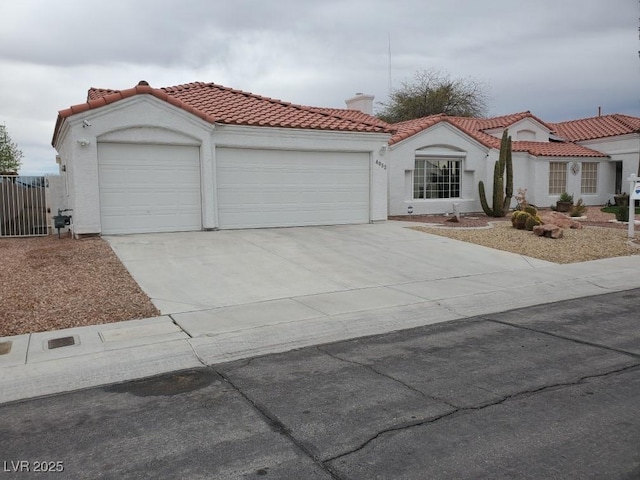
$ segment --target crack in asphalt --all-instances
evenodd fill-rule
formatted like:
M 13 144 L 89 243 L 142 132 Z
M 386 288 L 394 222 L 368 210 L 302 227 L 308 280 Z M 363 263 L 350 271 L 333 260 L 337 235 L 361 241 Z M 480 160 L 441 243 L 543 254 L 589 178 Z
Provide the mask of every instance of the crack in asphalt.
M 430 395 L 417 388 L 410 385 L 397 378 L 378 370 L 374 366 L 349 359 L 344 358 L 327 351 L 323 347 L 319 346 L 315 349 L 326 355 L 337 360 L 363 367 L 375 373 L 376 374 L 391 380 L 420 395 L 428 399 L 443 403 L 454 409 L 458 409 L 460 407 L 442 398 Z
M 279 418 L 263 405 L 254 400 L 237 385 L 224 373 L 213 367 L 209 368 L 219 375 L 240 395 L 254 408 L 263 419 L 273 430 L 287 438 L 294 446 L 332 478 L 336 480 L 343 480 L 329 465 L 327 465 L 302 442 L 297 439 L 290 430 Z
M 444 419 L 469 412 L 479 411 L 506 403 L 510 401 L 560 388 L 578 386 L 591 379 L 602 378 L 626 372 L 640 369 L 640 362 L 601 373 L 585 375 L 573 381 L 555 383 L 513 393 L 502 397 L 496 400 L 477 405 L 460 407 L 444 399 L 430 395 L 419 389 L 389 374 L 383 372 L 368 364 L 342 357 L 327 350 L 325 346 L 315 346 L 316 350 L 339 361 L 362 367 L 369 370 L 375 374 L 390 380 L 423 397 L 449 406 L 452 410 L 442 414 L 426 418 L 418 419 L 394 425 L 377 432 L 355 447 L 336 455 L 323 459 L 316 454 L 308 444 L 296 438 L 291 429 L 266 407 L 253 399 L 238 386 L 225 374 L 211 367 L 213 371 L 219 375 L 251 405 L 272 429 L 285 437 L 297 449 L 332 478 L 336 480 L 341 480 L 342 476 L 330 464 L 335 461 L 351 455 L 360 451 L 387 434 L 422 426 L 433 424 Z M 515 324 L 482 316 L 477 319 L 547 335 L 563 340 L 603 349 L 640 360 L 640 355 L 620 349 L 530 327 Z M 250 358 L 238 368 L 245 368 L 254 358 Z
M 406 430 L 414 427 L 433 424 L 443 419 L 470 411 L 479 411 L 491 407 L 503 404 L 508 401 L 562 387 L 581 385 L 584 381 L 596 378 L 602 378 L 638 368 L 640 364 L 635 364 L 600 374 L 586 375 L 572 382 L 563 382 L 555 384 L 542 386 L 534 389 L 526 390 L 507 395 L 500 399 L 489 403 L 476 406 L 458 408 L 454 411 L 443 414 L 437 416 L 396 425 L 380 431 L 356 447 L 338 455 L 324 459 L 322 463 L 328 463 L 353 454 L 363 449 L 368 445 L 380 437 L 386 434 L 398 431 Z
M 500 320 L 493 319 L 489 317 L 480 317 L 477 319 L 517 328 L 528 331 L 547 335 L 559 339 L 573 342 L 582 345 L 594 347 L 621 354 L 632 357 L 636 359 L 640 359 L 640 355 L 632 352 L 616 348 L 606 345 L 579 339 L 557 333 L 555 333 L 544 330 Z
M 316 350 L 336 360 L 366 368 L 376 374 L 391 380 L 424 397 L 449 406 L 453 410 L 439 415 L 398 424 L 379 431 L 357 446 L 344 452 L 325 459 L 321 458 L 316 454 L 303 442 L 297 439 L 293 432 L 274 414 L 267 408 L 249 396 L 225 374 L 213 368 L 212 369 L 218 374 L 252 406 L 263 418 L 267 424 L 277 432 L 284 436 L 300 451 L 334 479 L 339 480 L 343 477 L 331 467 L 330 463 L 358 452 L 385 435 L 391 433 L 432 424 L 450 417 L 468 412 L 479 411 L 525 397 L 559 388 L 581 385 L 586 381 L 597 378 L 603 378 L 625 372 L 640 369 L 640 362 L 603 373 L 585 375 L 573 381 L 567 382 L 561 382 L 521 391 L 506 395 L 499 399 L 478 405 L 461 407 L 455 405 L 441 398 L 429 395 L 397 378 L 380 371 L 374 367 L 357 361 L 344 358 L 328 351 L 323 347 L 317 345 Z

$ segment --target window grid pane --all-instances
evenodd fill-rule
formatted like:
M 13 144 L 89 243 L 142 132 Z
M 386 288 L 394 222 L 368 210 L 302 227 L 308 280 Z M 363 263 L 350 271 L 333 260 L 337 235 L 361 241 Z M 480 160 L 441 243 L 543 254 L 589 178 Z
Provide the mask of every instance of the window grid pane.
M 460 178 L 461 160 L 419 159 L 415 160 L 413 195 L 413 199 L 453 198 L 459 198 L 460 194 Z
M 581 194 L 596 194 L 597 190 L 598 162 L 583 162 L 582 165 L 581 188 Z
M 425 192 L 424 188 L 425 162 L 424 160 L 416 160 L 415 164 L 414 175 L 414 193 L 413 195 L 414 199 L 418 199 L 425 198 L 424 196 Z
M 559 195 L 566 191 L 567 162 L 549 162 L 549 195 Z

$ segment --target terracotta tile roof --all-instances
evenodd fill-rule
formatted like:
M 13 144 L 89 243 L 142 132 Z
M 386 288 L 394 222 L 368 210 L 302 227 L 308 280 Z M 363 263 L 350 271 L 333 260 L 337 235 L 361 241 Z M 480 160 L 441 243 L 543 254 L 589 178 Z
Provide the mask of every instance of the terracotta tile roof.
M 527 117 L 532 118 L 553 131 L 551 125 L 540 120 L 529 112 L 523 112 L 499 117 L 485 118 L 456 117 L 444 115 L 435 115 L 393 124 L 397 131 L 389 141 L 390 145 L 397 143 L 439 123 L 446 122 L 465 133 L 486 147 L 500 149 L 500 139 L 484 131 L 499 128 L 505 128 Z M 512 152 L 527 152 L 536 156 L 556 156 L 607 157 L 603 153 L 569 142 L 549 142 L 516 141 L 512 142 Z
M 90 88 L 88 92 L 87 98 L 87 102 L 112 94 L 119 92 L 116 90 L 96 88 Z
M 484 132 L 488 130 L 500 128 L 505 128 L 525 118 L 531 118 L 546 127 L 551 131 L 554 129 L 528 111 L 503 116 L 487 118 L 458 117 L 439 114 L 399 123 L 392 125 L 398 129 L 389 144 L 397 143 L 412 135 L 441 121 L 445 121 L 462 130 L 482 143 L 488 146 L 493 146 L 495 137 Z
M 393 124 L 396 130 L 396 132 L 389 141 L 389 145 L 392 145 L 408 138 L 442 121 L 445 121 L 446 115 L 432 115 L 425 117 L 419 118 Z
M 485 132 L 493 129 L 506 128 L 525 118 L 532 118 L 550 131 L 559 133 L 567 142 L 547 142 L 513 141 L 513 152 L 526 152 L 538 156 L 561 156 L 606 157 L 602 153 L 570 142 L 636 132 L 640 131 L 640 118 L 618 114 L 559 123 L 546 123 L 528 111 L 489 118 L 475 118 L 434 115 L 391 125 L 375 117 L 356 110 L 301 106 L 210 83 L 198 82 L 158 89 L 153 88 L 143 81 L 131 89 L 119 90 L 92 88 L 88 91 L 87 102 L 60 111 L 53 138 L 54 143 L 63 120 L 69 116 L 106 105 L 138 94 L 149 94 L 187 111 L 210 123 L 347 131 L 393 133 L 388 145 L 400 142 L 441 122 L 446 122 L 488 148 L 499 148 L 501 140 Z
M 571 142 L 545 142 L 523 141 L 514 141 L 512 144 L 512 151 L 517 152 L 527 152 L 535 156 L 562 157 L 607 157 L 608 155 Z M 497 138 L 498 142 L 497 149 L 500 142 Z
M 372 115 L 367 114 L 358 110 L 333 108 L 311 107 L 315 110 L 324 113 L 349 119 L 356 121 L 378 126 L 385 128 L 392 128 L 392 125 Z
M 619 114 L 612 114 L 601 116 L 562 122 L 551 124 L 560 136 L 569 141 L 582 141 L 609 137 L 634 133 L 640 133 L 640 118 Z
M 497 128 L 506 128 L 525 118 L 531 118 L 553 132 L 553 128 L 547 123 L 543 121 L 538 117 L 534 115 L 529 111 L 516 113 L 502 116 L 487 118 L 476 118 L 478 128 L 482 130 L 487 130 Z
M 292 104 L 279 100 L 261 96 L 211 83 L 198 82 L 158 89 L 150 87 L 146 82 L 141 82 L 136 86 L 127 90 L 89 89 L 87 102 L 60 111 L 54 134 L 54 143 L 62 121 L 68 117 L 94 108 L 98 108 L 138 94 L 149 94 L 197 116 L 207 122 L 228 124 L 342 131 L 361 132 L 392 133 L 392 128 L 384 122 L 372 121 L 372 117 L 363 118 L 347 113 L 337 114 L 331 109 L 321 109 Z

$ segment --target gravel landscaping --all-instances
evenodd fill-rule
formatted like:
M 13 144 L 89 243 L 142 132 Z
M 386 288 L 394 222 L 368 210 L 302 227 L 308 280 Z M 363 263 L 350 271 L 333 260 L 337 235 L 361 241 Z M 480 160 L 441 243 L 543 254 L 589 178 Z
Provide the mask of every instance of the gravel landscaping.
M 627 225 L 623 223 L 614 223 L 615 215 L 601 212 L 599 207 L 589 207 L 582 222 L 584 229 L 565 229 L 563 238 L 557 239 L 539 237 L 528 231 L 513 228 L 508 216 L 503 219 L 489 218 L 482 214 L 469 215 L 462 218 L 459 223 L 450 223 L 450 217 L 438 216 L 422 217 L 418 220 L 429 224 L 410 228 L 428 233 L 524 255 L 556 263 L 572 263 L 621 256 L 640 254 L 640 242 L 638 238 L 633 241 L 628 240 Z M 636 227 L 637 232 L 636 237 L 640 237 L 640 227 Z
M 417 226 L 412 228 L 428 233 L 442 236 L 528 256 L 556 263 L 572 263 L 612 257 L 640 254 L 640 244 L 629 242 L 626 230 L 593 226 L 587 226 L 581 230 L 565 229 L 563 238 L 557 239 L 539 237 L 528 231 L 513 228 L 510 222 L 501 221 L 493 224 L 492 228 L 484 229 L 449 229 Z
M 159 312 L 133 279 L 106 242 L 99 238 L 75 240 L 68 237 L 59 239 L 55 234 L 47 237 L 19 238 L 0 238 L 0 284 L 1 290 L 0 337 L 43 331 L 157 316 Z

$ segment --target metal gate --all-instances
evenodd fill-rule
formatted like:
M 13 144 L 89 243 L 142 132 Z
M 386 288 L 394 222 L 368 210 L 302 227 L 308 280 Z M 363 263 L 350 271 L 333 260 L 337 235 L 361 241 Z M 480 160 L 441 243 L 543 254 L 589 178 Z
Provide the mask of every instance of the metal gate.
M 43 236 L 48 234 L 48 221 L 46 195 L 47 178 L 42 176 L 32 176 L 0 175 L 0 237 Z

